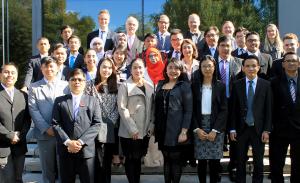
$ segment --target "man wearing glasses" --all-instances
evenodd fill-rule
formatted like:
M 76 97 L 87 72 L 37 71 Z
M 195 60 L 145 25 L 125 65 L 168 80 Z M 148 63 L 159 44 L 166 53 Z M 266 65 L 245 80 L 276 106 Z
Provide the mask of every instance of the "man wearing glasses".
M 271 176 L 272 182 L 277 183 L 284 183 L 283 172 L 283 168 L 285 164 L 285 160 L 289 145 L 290 147 L 291 169 L 291 173 L 290 182 L 293 183 L 300 182 L 300 111 L 300 106 L 299 93 L 300 89 L 299 64 L 299 58 L 295 52 L 289 52 L 284 55 L 282 65 L 284 70 L 281 76 L 278 76 L 271 81 L 272 88 L 274 97 L 273 125 L 273 129 L 270 140 L 270 154 Z
M 67 95 L 56 98 L 54 105 L 52 120 L 53 127 L 57 141 L 57 148 L 59 159 L 59 169 L 61 178 L 61 182 L 75 182 L 77 173 L 81 182 L 94 183 L 95 139 L 100 129 L 100 123 L 102 122 L 100 104 L 91 96 L 85 95 L 83 94 L 86 84 L 85 73 L 80 69 L 74 69 L 70 74 L 69 86 L 71 93 Z

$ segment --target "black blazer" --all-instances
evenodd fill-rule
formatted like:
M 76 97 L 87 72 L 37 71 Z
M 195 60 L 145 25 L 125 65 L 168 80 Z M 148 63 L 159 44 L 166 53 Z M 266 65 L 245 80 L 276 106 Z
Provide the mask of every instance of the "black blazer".
M 84 72 L 86 68 L 84 61 L 84 56 L 79 53 L 76 58 L 75 60 L 74 67 L 75 68 L 79 68 L 83 70 Z M 68 54 L 66 61 L 64 62 L 64 66 L 65 65 L 71 70 L 72 70 L 69 66 L 69 60 L 70 54 Z
M 256 130 L 258 136 L 261 136 L 262 132 L 265 131 L 271 132 L 272 107 L 272 94 L 270 82 L 260 78 L 258 78 L 257 82 L 254 96 L 252 109 L 254 117 L 254 126 Z M 233 85 L 232 93 L 233 109 L 231 117 L 231 121 L 230 130 L 236 130 L 237 134 L 242 134 L 246 126 L 247 105 L 246 86 L 246 78 L 242 78 L 242 79 L 235 81 Z
M 31 83 L 35 82 L 43 78 L 43 75 L 40 68 L 41 66 L 41 57 L 39 53 L 38 55 L 32 56 L 26 66 L 25 73 L 25 78 L 23 84 L 23 86 L 29 87 Z
M 107 36 L 104 47 L 104 51 L 111 50 L 115 47 L 114 46 L 113 38 L 115 34 L 113 31 L 109 30 L 108 31 Z M 87 48 L 90 48 L 90 42 L 91 42 L 93 38 L 98 37 L 99 37 L 99 30 L 99 29 L 92 32 L 90 32 L 87 36 Z
M 282 61 L 283 63 L 283 58 L 278 59 L 274 60 L 271 68 L 271 77 L 276 77 L 276 76 L 280 77 L 284 72 L 283 73 Z
M 28 109 L 27 94 L 15 88 L 14 93 L 14 98 L 13 103 L 4 88 L 0 84 L 0 105 L 1 103 L 0 112 L 0 157 L 8 157 L 11 153 L 15 155 L 24 155 L 27 151 L 26 139 L 26 135 L 31 125 L 31 121 Z M 11 144 L 11 140 L 14 136 L 14 131 L 20 131 L 20 142 L 14 145 Z
M 219 81 L 216 81 L 218 82 L 212 84 L 212 92 L 211 119 L 211 129 L 214 129 L 220 132 L 224 132 L 225 130 L 227 120 L 228 104 L 227 106 L 226 90 L 225 85 Z M 193 115 L 192 119 L 193 125 L 193 129 L 200 128 L 202 128 L 202 86 L 201 81 L 197 80 L 192 83 L 192 89 L 194 101 L 193 104 Z M 199 70 L 195 72 L 199 75 Z
M 54 104 L 53 111 L 53 120 L 52 122 L 56 138 L 57 138 L 57 144 L 58 154 L 61 156 L 69 156 L 70 154 L 67 149 L 67 147 L 63 143 L 68 139 L 72 140 L 76 140 L 81 139 L 84 143 L 83 147 L 78 153 L 78 155 L 84 158 L 89 158 L 95 156 L 95 139 L 99 131 L 100 123 L 102 123 L 101 110 L 99 104 L 95 98 L 91 96 L 86 95 L 82 95 L 79 111 L 75 120 L 73 117 L 73 112 L 72 95 L 68 93 L 68 95 L 57 97 Z
M 274 103 L 273 108 L 274 106 L 273 117 L 273 129 L 272 133 L 273 133 L 279 136 L 293 138 L 300 138 L 300 77 L 298 74 L 297 82 L 297 86 L 296 101 L 294 105 L 290 92 L 289 85 L 285 72 L 282 75 L 272 79 L 271 83 L 274 99 Z
M 211 52 L 208 45 L 206 44 L 208 43 L 204 43 L 204 45 L 202 49 L 200 50 L 198 54 L 202 56 L 209 55 L 211 55 Z M 215 59 L 216 61 L 219 56 L 218 51 L 218 50 L 216 47 L 215 54 L 213 56 Z

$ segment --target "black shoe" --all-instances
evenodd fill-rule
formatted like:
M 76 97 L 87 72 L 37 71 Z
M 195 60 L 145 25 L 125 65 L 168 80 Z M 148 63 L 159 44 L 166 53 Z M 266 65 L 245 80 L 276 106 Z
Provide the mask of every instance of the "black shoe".
M 232 182 L 235 182 L 236 180 L 236 169 L 231 169 L 233 170 L 229 171 L 229 177 Z

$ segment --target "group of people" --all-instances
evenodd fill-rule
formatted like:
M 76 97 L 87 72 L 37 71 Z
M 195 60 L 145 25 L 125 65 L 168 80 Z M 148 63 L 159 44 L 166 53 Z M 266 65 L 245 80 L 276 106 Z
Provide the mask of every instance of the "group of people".
M 254 182 L 263 182 L 263 160 L 265 149 L 265 144 L 269 142 L 270 176 L 273 183 L 283 183 L 283 169 L 288 148 L 290 145 L 291 171 L 291 183 L 300 183 L 300 104 L 300 77 L 298 73 L 300 62 L 297 52 L 299 45 L 297 35 L 288 32 L 281 41 L 277 25 L 269 24 L 266 28 L 265 41 L 260 44 L 260 35 L 256 32 L 240 27 L 236 29 L 231 21 L 224 21 L 221 34 L 216 26 L 211 26 L 204 32 L 199 30 L 200 18 L 197 14 L 191 14 L 188 18 L 189 31 L 184 35 L 178 28 L 168 32 L 170 21 L 167 15 L 161 15 L 158 22 L 158 33 L 145 35 L 143 43 L 135 34 L 138 28 L 138 20 L 131 16 L 126 19 L 126 33 L 116 33 L 108 29 L 110 17 L 108 10 L 101 10 L 98 15 L 99 29 L 87 34 L 87 49 L 84 53 L 79 37 L 73 34 L 73 29 L 69 26 L 63 26 L 61 30 L 62 43 L 56 44 L 51 48 L 48 38 L 41 37 L 36 44 L 40 54 L 32 57 L 28 63 L 24 81 L 21 90 L 14 87 L 19 71 L 14 63 L 5 63 L 1 68 L 0 102 L 0 183 L 21 182 L 26 152 L 26 136 L 32 121 L 34 125 L 33 134 L 37 141 L 44 183 L 54 183 L 57 179 L 63 183 L 74 182 L 77 174 L 81 182 L 111 182 L 111 163 L 120 163 L 119 154 L 124 156 L 125 172 L 129 183 L 140 183 L 142 158 L 146 156 L 144 162 L 157 166 L 163 165 L 165 183 L 180 183 L 183 165 L 187 162 L 196 166 L 200 183 L 206 182 L 207 166 L 211 183 L 220 182 L 220 160 L 223 156 L 223 150 L 229 143 L 230 161 L 228 168 L 230 178 L 239 183 L 246 183 L 246 167 L 248 148 L 252 147 L 254 169 L 252 178 Z

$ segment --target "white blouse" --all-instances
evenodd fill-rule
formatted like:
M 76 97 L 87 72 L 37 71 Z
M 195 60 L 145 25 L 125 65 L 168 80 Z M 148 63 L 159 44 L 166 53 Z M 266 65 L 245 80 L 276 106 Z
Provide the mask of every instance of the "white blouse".
M 212 89 L 211 85 L 203 85 L 202 88 L 202 102 L 201 106 L 202 110 L 202 115 L 210 115 L 211 113 L 212 96 Z

